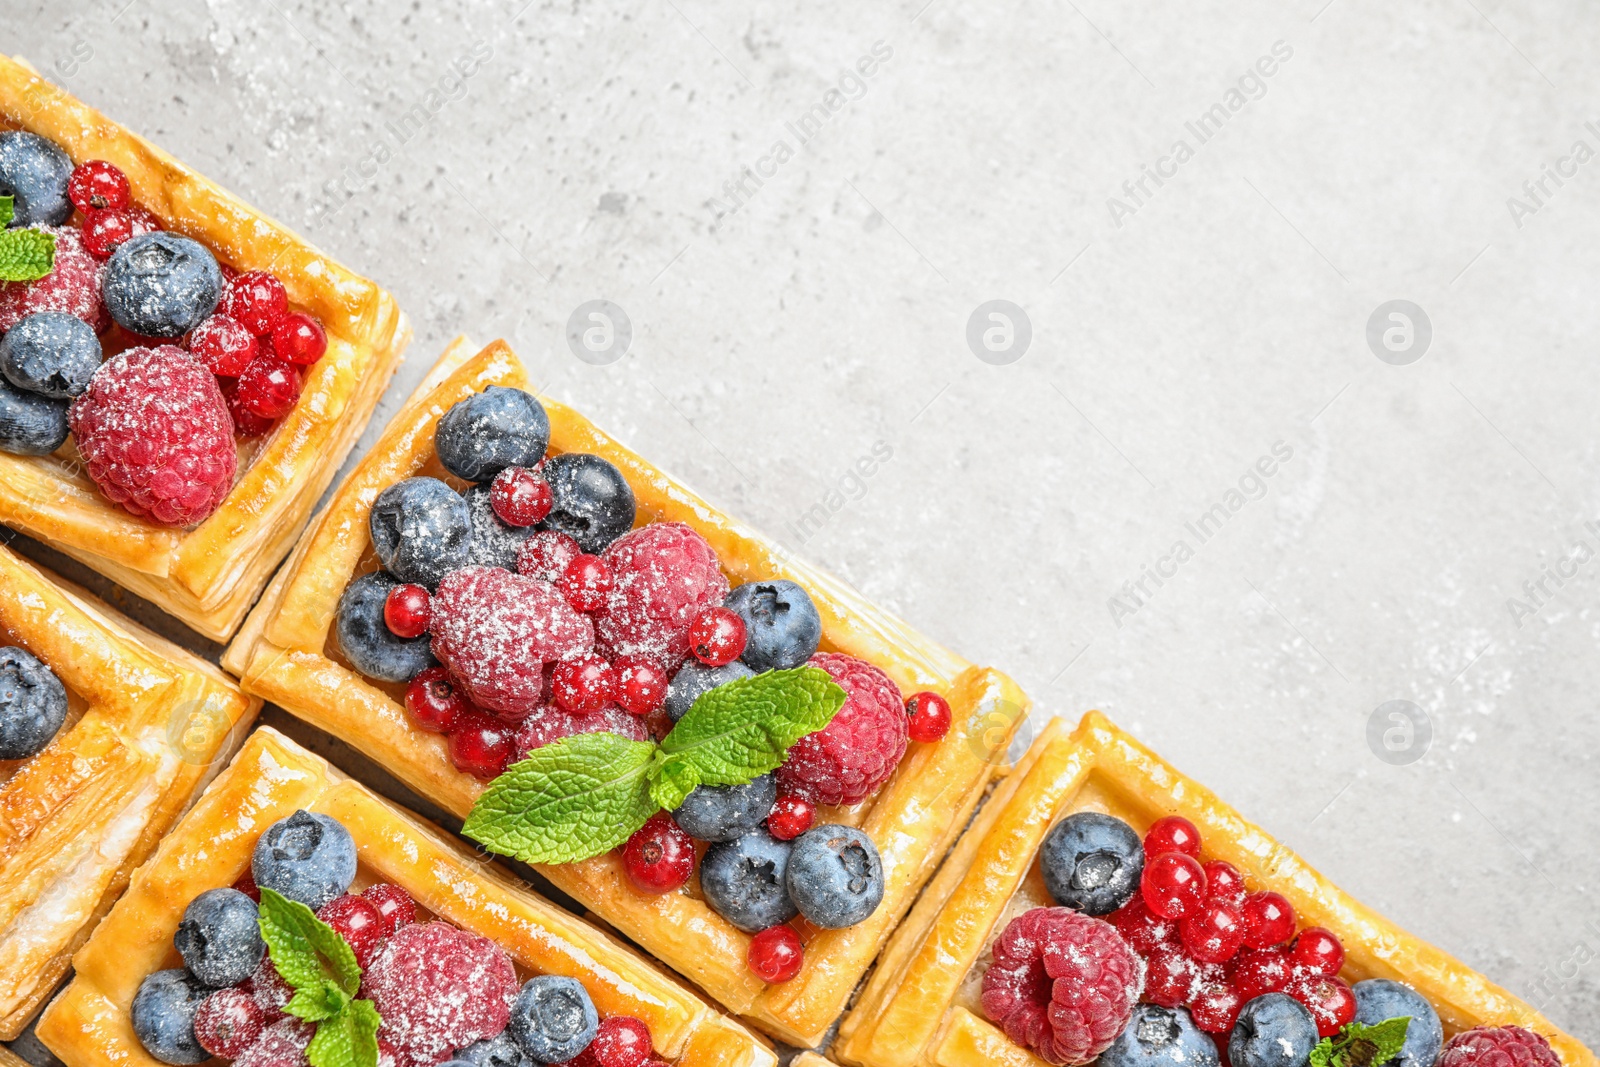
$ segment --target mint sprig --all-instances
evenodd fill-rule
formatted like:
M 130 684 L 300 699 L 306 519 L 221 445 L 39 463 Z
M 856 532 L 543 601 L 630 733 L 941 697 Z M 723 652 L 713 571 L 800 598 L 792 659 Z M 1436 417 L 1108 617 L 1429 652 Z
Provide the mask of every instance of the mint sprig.
M 376 1035 L 382 1019 L 371 1001 L 354 999 L 360 988 L 361 971 L 351 947 L 336 930 L 316 917 L 308 906 L 288 899 L 271 888 L 262 887 L 257 921 L 275 969 L 295 991 L 283 1010 L 288 1014 L 317 1026 L 306 1052 L 312 1067 L 376 1067 L 378 1054 Z
M 0 281 L 22 282 L 35 280 L 49 274 L 53 268 L 55 236 L 38 229 L 0 229 Z M 8 227 L 14 217 L 14 197 L 0 195 L 0 227 Z
M 1336 1035 L 1322 1039 L 1312 1050 L 1309 1061 L 1310 1067 L 1380 1067 L 1400 1054 L 1405 1044 L 1410 1016 L 1392 1018 L 1372 1025 L 1353 1022 L 1347 1025 Z
M 570 863 L 600 855 L 624 843 L 659 809 L 676 809 L 697 785 L 743 785 L 781 765 L 789 748 L 804 736 L 827 727 L 847 696 L 826 672 L 812 666 L 767 672 L 733 681 L 703 693 L 660 744 L 631 741 L 611 733 L 576 735 L 536 749 L 493 781 L 466 819 L 462 832 L 491 851 L 530 863 Z

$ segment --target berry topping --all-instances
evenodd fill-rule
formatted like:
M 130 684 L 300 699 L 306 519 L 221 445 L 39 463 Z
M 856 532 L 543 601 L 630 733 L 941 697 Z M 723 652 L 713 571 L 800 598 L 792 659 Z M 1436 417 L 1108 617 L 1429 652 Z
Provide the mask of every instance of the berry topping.
M 543 686 L 543 664 L 588 652 L 593 648 L 593 627 L 588 618 L 574 611 L 549 584 L 498 569 L 474 566 L 452 572 L 441 581 L 432 606 L 433 651 L 463 686 L 472 702 L 490 710 L 523 715 L 538 707 Z
M 593 1058 L 598 1067 L 642 1067 L 652 1055 L 652 1040 L 648 1026 L 637 1018 L 626 1016 L 615 1016 L 600 1021 L 595 1035 L 586 1050 L 586 1055 Z
M 1243 924 L 1243 945 L 1253 948 L 1263 948 L 1284 944 L 1295 934 L 1295 917 L 1293 907 L 1286 898 L 1274 892 L 1267 891 L 1249 894 L 1241 907 L 1241 916 Z
M 315 1032 L 315 1027 L 296 1018 L 282 1018 L 268 1026 L 257 1040 L 235 1059 L 233 1067 L 308 1067 L 306 1050 Z
M 810 665 L 824 669 L 847 694 L 847 701 L 824 730 L 807 735 L 791 748 L 778 774 L 783 790 L 805 795 L 822 805 L 856 804 L 874 792 L 890 778 L 906 751 L 909 727 L 899 690 L 891 679 L 875 666 L 841 653 L 818 653 L 808 661 Z
M 1227 981 L 1247 1001 L 1271 992 L 1283 991 L 1291 978 L 1291 969 L 1287 953 L 1280 948 L 1253 949 L 1245 947 L 1227 965 Z
M 260 891 L 255 882 L 248 866 L 237 878 L 232 887 L 248 896 L 251 900 L 259 904 L 260 898 Z
M 1064 908 L 1035 908 L 1012 919 L 993 945 L 993 961 L 983 977 L 981 1002 L 984 1013 L 1017 1042 L 1054 1064 L 1086 1064 L 1108 1048 L 1128 1024 L 1139 995 L 1142 968 L 1138 958 L 1109 924 Z
M 614 579 L 609 567 L 601 557 L 587 554 L 580 554 L 573 557 L 564 570 L 557 584 L 563 595 L 576 610 L 587 612 L 597 611 L 606 604 L 614 584 Z
M 229 282 L 221 301 L 220 310 L 238 321 L 255 336 L 267 336 L 287 313 L 287 294 L 280 280 L 269 272 L 252 270 L 241 273 Z
M 596 653 L 585 653 L 556 663 L 551 675 L 551 694 L 556 705 L 566 711 L 576 713 L 595 711 L 614 700 L 617 683 L 616 675 L 609 661 Z
M 1488 1028 L 1476 1028 L 1456 1034 L 1444 1047 L 1437 1062 L 1437 1067 L 1559 1067 L 1560 1060 L 1544 1037 L 1518 1025 Z
M 717 606 L 704 609 L 692 622 L 689 633 L 690 649 L 696 659 L 711 667 L 722 666 L 737 659 L 743 651 L 747 637 L 744 621 L 739 615 L 724 607 Z
M 12 226 L 60 225 L 69 219 L 74 208 L 68 192 L 74 168 L 68 155 L 51 140 L 30 132 L 10 131 L 0 134 L 0 195 L 14 197 Z
M 1209 1036 L 1198 1030 L 1187 1011 L 1148 1004 L 1141 1004 L 1135 1007 L 1128 1025 L 1097 1061 L 1099 1067 L 1219 1067 L 1218 1049 Z
M 924 691 L 912 695 L 906 702 L 908 718 L 908 732 L 910 740 L 922 743 L 936 743 L 944 738 L 952 725 L 952 710 L 946 700 L 938 694 L 930 691 Z
M 1129 903 L 1110 916 L 1109 920 L 1137 952 L 1146 956 L 1161 946 L 1177 947 L 1179 943 L 1176 921 L 1166 919 L 1157 915 L 1148 908 L 1141 895 L 1135 895 Z
M 1232 864 L 1225 861 L 1212 860 L 1202 864 L 1207 881 L 1207 899 L 1238 906 L 1243 904 L 1246 894 L 1246 889 L 1243 874 Z
M 119 247 L 134 237 L 160 232 L 163 228 L 159 219 L 143 207 L 135 205 L 124 208 L 88 211 L 81 233 L 82 247 L 96 260 L 108 260 Z
M 1229 1040 L 1229 1057 L 1232 1067 L 1304 1067 L 1319 1039 L 1316 1025 L 1309 1011 L 1291 996 L 1277 992 L 1247 1000 L 1240 1013 Z
M 691 658 L 683 664 L 673 675 L 665 696 L 664 707 L 671 721 L 675 723 L 685 715 L 700 696 L 714 688 L 739 678 L 752 676 L 755 672 L 738 661 L 719 667 L 709 667 Z
M 117 249 L 106 264 L 101 288 L 106 307 L 113 320 L 131 332 L 147 337 L 177 337 L 189 332 L 216 310 L 225 283 L 216 260 L 210 251 L 192 239 L 165 231 L 132 237 Z
M 448 733 L 460 717 L 470 711 L 470 705 L 443 667 L 434 666 L 420 671 L 408 684 L 405 695 L 405 706 L 412 717 L 422 729 L 436 733 Z
M 581 551 L 576 541 L 567 534 L 554 531 L 538 531 L 529 536 L 518 549 L 515 569 L 522 575 L 553 583 L 557 582 L 564 573 L 567 566 Z
M 491 501 L 494 512 L 501 521 L 511 526 L 520 527 L 530 526 L 544 519 L 550 511 L 553 497 L 549 487 L 540 473 L 528 467 L 510 466 L 502 470 L 494 477 L 491 487 Z
M 471 482 L 489 482 L 503 469 L 514 466 L 531 468 L 537 466 L 544 457 L 550 434 L 548 415 L 534 395 L 519 389 L 491 386 L 484 391 L 458 402 L 439 421 L 435 435 L 435 449 L 442 464 L 454 475 Z
M 509 525 L 500 519 L 492 507 L 491 488 L 487 485 L 473 485 L 465 490 L 462 495 L 468 506 L 471 522 L 471 539 L 466 563 L 509 570 L 514 569 L 520 547 L 535 533 L 532 528 Z
M 532 1067 L 533 1063 L 508 1033 L 504 1031 L 496 1037 L 480 1041 L 458 1051 L 442 1067 Z M 384 1064 L 380 1056 L 379 1067 L 393 1067 Z
M 1148 907 L 1159 916 L 1172 919 L 1180 919 L 1198 911 L 1205 899 L 1206 883 L 1203 868 L 1194 858 L 1182 853 L 1169 852 L 1147 858 L 1141 878 L 1141 892 Z
M 66 689 L 57 677 L 45 664 L 21 647 L 9 646 L 0 649 L 0 759 L 15 760 L 28 758 L 43 750 L 55 736 L 64 722 L 68 709 Z
M 613 705 L 608 705 L 592 712 L 571 713 L 549 704 L 538 708 L 518 726 L 515 739 L 517 758 L 521 759 L 529 752 L 566 737 L 580 734 L 610 732 L 630 740 L 643 741 L 648 738 L 642 720 Z
M 404 926 L 388 939 L 363 976 L 363 989 L 383 1018 L 380 1035 L 417 1063 L 431 1064 L 446 1058 L 452 1051 L 495 1036 L 506 1027 L 517 992 L 515 969 L 505 951 L 488 939 L 438 921 Z
M 317 917 L 338 932 L 350 946 L 360 966 L 366 968 L 371 964 L 374 954 L 390 933 L 387 923 L 375 903 L 363 897 L 348 893 L 333 900 L 317 911 Z
M 1310 927 L 1300 932 L 1290 950 L 1291 963 L 1298 971 L 1329 976 L 1337 975 L 1342 968 L 1345 955 L 1343 947 L 1337 936 L 1324 928 Z
M 713 844 L 702 857 L 700 868 L 701 890 L 708 904 L 730 923 L 749 934 L 788 922 L 799 913 L 786 887 L 786 874 L 791 848 L 790 843 L 778 841 L 764 830 L 756 830 L 734 841 Z
M 1337 977 L 1314 974 L 1294 976 L 1284 991 L 1307 1007 L 1315 1023 L 1319 1037 L 1332 1037 L 1355 1018 L 1357 1007 L 1355 996 L 1349 985 Z
M 676 890 L 686 884 L 695 869 L 695 854 L 693 842 L 689 835 L 674 822 L 671 815 L 663 811 L 655 814 L 629 838 L 623 849 L 624 869 L 635 888 L 646 893 L 662 893 Z
M 1179 816 L 1169 816 L 1156 820 L 1151 826 L 1144 837 L 1144 848 L 1147 855 L 1154 856 L 1167 852 L 1176 852 L 1198 858 L 1201 850 L 1201 840 L 1199 832 L 1192 822 Z
M 291 411 L 299 398 L 302 386 L 300 374 L 295 366 L 267 352 L 260 351 L 245 367 L 239 375 L 237 390 L 237 402 L 246 410 L 259 418 L 271 421 L 279 419 Z
M 131 512 L 173 526 L 194 526 L 211 514 L 223 500 L 231 486 L 238 462 L 230 417 L 215 378 L 191 356 L 172 345 L 130 349 L 103 363 L 70 409 L 69 421 L 88 473 L 106 496 Z
M 645 657 L 621 657 L 615 663 L 618 679 L 617 699 L 624 709 L 633 714 L 643 716 L 661 707 L 665 700 L 669 684 L 667 676 L 655 662 Z
M 222 378 L 217 381 L 221 389 L 237 434 L 250 438 L 265 436 L 276 425 L 274 420 L 262 418 L 243 407 L 239 397 L 237 378 Z
M 1138 834 L 1124 821 L 1098 812 L 1076 812 L 1065 817 L 1048 833 L 1040 852 L 1041 867 L 1047 888 L 1056 903 L 1097 917 L 1116 912 L 1134 898 L 1145 861 Z
M 389 630 L 398 637 L 405 639 L 416 638 L 427 632 L 430 615 L 430 597 L 426 587 L 414 584 L 401 584 L 390 589 L 385 599 L 384 610 L 384 620 Z
M 690 652 L 690 626 L 704 608 L 720 604 L 728 589 L 713 549 L 698 532 L 680 523 L 652 523 L 626 534 L 604 551 L 604 558 L 612 573 L 614 584 L 607 604 L 594 616 L 598 641 L 617 655 L 649 655 L 672 669 Z M 556 484 L 547 464 L 546 475 Z M 582 536 L 577 541 L 587 549 Z
M 543 467 L 543 474 L 552 491 L 552 508 L 543 523 L 544 527 L 571 535 L 586 553 L 600 553 L 630 529 L 634 524 L 636 505 L 631 488 L 615 466 L 601 457 L 578 452 L 550 457 Z
M 817 927 L 841 929 L 863 922 L 875 912 L 882 901 L 885 889 L 884 871 L 877 847 L 866 833 L 851 826 L 824 824 L 807 831 L 793 842 L 786 875 L 790 898 L 803 916 Z
M 1166 1007 L 1177 1007 L 1186 1004 L 1194 990 L 1198 976 L 1195 962 L 1179 946 L 1162 944 L 1144 956 L 1147 967 L 1143 996 L 1145 1000 Z
M 821 619 L 810 597 L 802 587 L 789 580 L 747 582 L 734 590 L 724 599 L 724 606 L 738 614 L 745 625 L 748 638 L 740 659 L 753 670 L 788 669 L 803 665 L 817 651 L 822 631 Z
M 410 477 L 387 487 L 375 498 L 368 521 L 373 548 L 382 566 L 400 580 L 434 587 L 449 572 L 466 565 L 473 534 L 470 510 L 466 500 L 443 482 L 430 477 Z
M 693 838 L 713 842 L 732 841 L 759 828 L 772 810 L 777 796 L 777 783 L 773 774 L 764 774 L 743 785 L 727 786 L 696 786 L 672 815 L 678 825 Z
M 199 1064 L 210 1056 L 197 1040 L 194 1023 L 199 1008 L 211 991 L 182 968 L 155 972 L 143 979 L 130 1007 L 129 1018 L 133 1031 L 146 1051 L 153 1057 L 167 1064 L 180 1065 Z
M 563 1063 L 579 1055 L 595 1038 L 599 1025 L 598 1014 L 585 988 L 574 979 L 551 975 L 541 975 L 528 980 L 517 994 L 510 1014 L 509 1033 L 527 1055 L 540 1063 Z
M 18 455 L 47 455 L 62 447 L 69 435 L 69 402 L 19 389 L 0 376 L 0 451 Z
M 325 331 L 319 320 L 305 313 L 291 312 L 278 321 L 271 331 L 271 348 L 280 359 L 299 366 L 308 366 L 319 361 L 327 350 L 327 339 Z
M 367 888 L 360 896 L 374 904 L 384 921 L 386 936 L 391 936 L 398 930 L 414 921 L 416 913 L 415 901 L 403 887 L 389 883 L 378 883 Z
M 199 1045 L 210 1054 L 230 1059 L 236 1058 L 259 1037 L 266 1025 L 266 1014 L 249 993 L 237 988 L 224 988 L 210 994 L 200 1005 L 194 1017 L 194 1032 Z
M 271 825 L 258 839 L 252 858 L 252 874 L 257 886 L 272 889 L 315 910 L 345 893 L 355 876 L 357 857 L 354 841 L 341 823 L 326 815 L 299 810 Z
M 55 235 L 55 251 L 51 272 L 33 281 L 0 283 L 0 332 L 8 331 L 23 319 L 37 312 L 58 311 L 73 315 L 83 321 L 98 333 L 102 333 L 111 325 L 101 293 L 102 265 L 87 251 L 80 231 L 69 227 L 45 230 Z
M 251 978 L 267 950 L 259 929 L 257 904 L 243 893 L 230 887 L 203 891 L 188 904 L 173 940 L 190 973 L 206 985 L 215 988 L 230 986 Z
M 28 316 L 11 328 L 0 341 L 0 371 L 10 383 L 19 389 L 56 399 L 70 399 L 82 394 L 101 362 L 102 348 L 93 330 L 75 315 L 47 310 Z
M 189 351 L 217 376 L 234 377 L 240 375 L 258 355 L 257 341 L 243 325 L 225 314 L 217 313 L 201 322 L 188 337 L 186 343 Z
M 386 681 L 405 682 L 436 663 L 427 637 L 404 639 L 395 635 L 388 627 L 385 616 L 388 595 L 399 583 L 385 571 L 373 571 L 355 578 L 342 594 L 337 606 L 335 628 L 340 651 L 353 667 L 366 676 Z
M 1243 938 L 1242 923 L 1238 909 L 1230 905 L 1215 901 L 1206 901 L 1197 911 L 1182 918 L 1179 925 L 1180 937 L 1189 954 L 1198 962 L 1216 964 L 1224 963 L 1235 955 L 1241 946 Z
M 1437 1012 L 1425 998 L 1408 986 L 1387 979 L 1370 979 L 1355 983 L 1353 990 L 1357 1004 L 1355 1021 L 1368 1025 L 1376 1025 L 1389 1019 L 1404 1016 L 1409 1018 L 1404 1046 L 1399 1054 L 1384 1067 L 1433 1067 L 1444 1041 L 1442 1022 Z M 1513 1067 L 1502 1063 L 1499 1067 Z M 1540 1067 L 1554 1067 L 1550 1063 Z
M 116 166 L 104 160 L 90 160 L 73 169 L 67 182 L 67 194 L 73 205 L 86 215 L 93 210 L 126 208 L 131 200 L 131 189 L 125 174 Z
M 483 780 L 491 780 L 503 772 L 515 753 L 515 728 L 479 711 L 471 711 L 458 718 L 448 734 L 448 751 L 453 765 L 460 771 Z
M 1208 981 L 1197 984 L 1188 1003 L 1189 1010 L 1196 1026 L 1203 1031 L 1214 1034 L 1227 1035 L 1235 1023 L 1244 1003 L 1241 995 L 1224 981 Z
M 814 803 L 806 798 L 793 794 L 780 794 L 767 818 L 768 831 L 779 841 L 790 841 L 811 829 L 815 821 L 816 811 Z
M 747 960 L 750 970 L 767 983 L 784 983 L 795 977 L 802 967 L 804 955 L 801 940 L 792 927 L 785 924 L 773 927 L 754 935 L 750 943 Z

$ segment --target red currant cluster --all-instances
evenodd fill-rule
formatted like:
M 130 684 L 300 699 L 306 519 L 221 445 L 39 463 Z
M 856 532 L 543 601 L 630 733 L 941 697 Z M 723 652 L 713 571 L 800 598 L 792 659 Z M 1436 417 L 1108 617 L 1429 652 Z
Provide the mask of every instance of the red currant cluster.
M 1332 1036 L 1354 1019 L 1357 1004 L 1350 986 L 1338 976 L 1345 957 L 1339 938 L 1326 929 L 1311 926 L 1298 931 L 1293 905 L 1281 895 L 1270 891 L 1247 892 L 1243 875 L 1234 865 L 1221 860 L 1201 861 L 1201 837 L 1195 825 L 1180 816 L 1157 819 L 1143 839 L 1145 861 L 1138 895 L 1108 918 L 1147 965 L 1143 1000 L 1168 1008 L 1187 1006 L 1196 1025 L 1224 1043 L 1246 1001 L 1270 992 L 1285 992 L 1311 1011 L 1321 1036 Z

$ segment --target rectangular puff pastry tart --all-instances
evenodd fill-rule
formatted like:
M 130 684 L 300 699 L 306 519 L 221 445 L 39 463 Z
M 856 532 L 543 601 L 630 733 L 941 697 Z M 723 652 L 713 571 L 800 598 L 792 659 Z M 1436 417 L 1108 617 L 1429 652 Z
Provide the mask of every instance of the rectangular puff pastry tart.
M 1407 1067 L 1509 1063 L 1595 1067 L 1595 1055 L 1524 1002 L 1355 901 L 1290 851 L 1096 712 L 1087 713 L 1075 729 L 1054 720 L 985 805 L 897 932 L 840 1031 L 830 1055 L 851 1067 L 1034 1067 L 1098 1057 L 1101 1067 L 1186 1065 L 1247 1064 L 1320 1062 L 1309 1054 L 1325 1040 L 1323 1064 Z M 1100 997 L 1101 1020 L 1088 1024 L 1092 996 Z M 1131 971 L 1120 962 L 1128 952 L 1139 957 Z
M 818 1045 L 996 774 L 1028 700 L 1005 675 L 968 663 L 717 510 L 565 406 L 526 393 L 526 371 L 503 341 L 477 351 L 459 339 L 330 501 L 224 656 L 246 689 L 360 746 L 418 791 L 465 820 L 468 837 L 528 863 L 614 928 L 766 1032 L 799 1046 Z M 789 853 L 810 859 L 789 875 Z
M 326 923 L 352 953 L 345 1011 L 373 1011 L 378 1065 L 421 1067 L 449 1060 L 487 1067 L 528 1063 L 519 1048 L 570 1058 L 617 1033 L 647 1041 L 640 1060 L 689 1067 L 775 1067 L 777 1057 L 764 1043 L 619 941 L 533 894 L 504 872 L 268 727 L 255 732 L 164 842 L 74 961 L 75 978 L 40 1017 L 35 1033 L 69 1067 L 145 1067 L 219 1059 L 254 1065 L 373 1063 L 371 1058 L 318 1048 L 316 1035 L 343 1022 L 338 1012 L 284 1013 L 284 1004 L 314 985 L 282 954 L 288 940 L 267 937 L 267 919 L 282 925 L 288 908 Z M 307 935 L 326 961 L 334 958 L 325 943 Z
M 103 604 L 0 547 L 0 918 L 0 1039 L 15 1039 L 70 966 L 70 958 L 124 889 L 134 868 L 143 862 L 251 721 L 261 701 L 243 696 L 220 671 L 126 620 Z
M 0 521 L 54 546 L 178 617 L 209 639 L 227 641 L 292 544 L 376 407 L 410 337 L 410 326 L 391 295 L 185 165 L 45 80 L 23 62 L 0 56 L 0 183 L 15 190 L 0 273 Z

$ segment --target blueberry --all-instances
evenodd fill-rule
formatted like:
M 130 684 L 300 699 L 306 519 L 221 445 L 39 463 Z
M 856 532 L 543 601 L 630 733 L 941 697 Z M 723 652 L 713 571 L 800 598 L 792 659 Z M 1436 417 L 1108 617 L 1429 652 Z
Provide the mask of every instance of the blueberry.
M 664 706 L 671 720 L 676 723 L 692 706 L 696 699 L 705 692 L 739 678 L 752 676 L 755 672 L 737 660 L 720 667 L 711 667 L 691 658 L 678 670 L 669 683 Z
M 233 888 L 219 888 L 203 892 L 189 903 L 174 938 L 174 943 L 190 972 L 206 986 L 217 988 L 234 985 L 253 975 L 267 949 L 259 931 L 257 905 L 247 895 Z
M 494 512 L 491 503 L 491 488 L 487 485 L 476 485 L 469 488 L 464 495 L 470 513 L 471 533 L 468 561 L 472 564 L 515 570 L 517 552 L 523 541 L 536 532 L 534 527 L 513 527 L 502 522 Z
M 539 1063 L 561 1063 L 574 1058 L 588 1046 L 595 1036 L 599 1022 L 596 1008 L 582 984 L 572 978 L 542 975 L 530 979 L 523 985 L 512 1007 L 507 1031 L 526 1054 Z
M 384 605 L 390 590 L 400 583 L 392 576 L 381 570 L 360 576 L 352 581 L 340 598 L 337 609 L 336 630 L 340 649 L 349 663 L 366 676 L 385 681 L 406 682 L 423 670 L 436 664 L 427 634 L 409 639 L 398 637 L 388 627 L 384 618 Z
M 569 453 L 550 457 L 543 466 L 543 474 L 552 491 L 552 510 L 539 527 L 565 533 L 575 538 L 585 553 L 597 554 L 632 527 L 636 510 L 633 492 L 619 470 L 604 458 L 588 454 Z
M 442 464 L 453 474 L 469 481 L 488 482 L 508 466 L 534 467 L 544 456 L 550 437 L 549 419 L 542 405 L 534 396 L 520 389 L 491 386 L 484 391 L 458 402 L 439 421 L 435 436 L 435 449 Z
M 1256 997 L 1244 1005 L 1231 1033 L 1229 1044 L 1229 1058 L 1233 1067 L 1304 1067 L 1319 1039 L 1316 1024 L 1309 1010 L 1286 993 L 1275 992 Z
M 700 868 L 701 890 L 708 904 L 720 915 L 742 930 L 755 933 L 786 922 L 799 913 L 787 890 L 785 877 L 792 844 L 776 840 L 763 828 L 732 841 L 713 844 L 704 854 Z
M 794 841 L 786 874 L 786 882 L 790 897 L 801 914 L 817 927 L 838 929 L 856 925 L 872 915 L 882 902 L 885 886 L 883 866 L 876 846 L 868 835 L 856 828 L 834 824 L 824 824 L 807 831 Z
M 252 858 L 252 876 L 259 887 L 272 889 L 315 910 L 346 892 L 355 876 L 357 863 L 356 847 L 350 834 L 338 821 L 326 815 L 298 810 L 291 815 L 273 824 L 258 839 Z
M 69 401 L 55 399 L 19 389 L 0 376 L 0 451 L 21 455 L 46 455 L 61 447 L 69 433 L 68 415 Z
M 503 1031 L 495 1037 L 479 1041 L 456 1052 L 452 1060 L 444 1067 L 454 1064 L 460 1067 L 536 1067 L 508 1031 Z
M 1052 828 L 1041 848 L 1041 866 L 1047 889 L 1058 904 L 1094 916 L 1104 916 L 1121 908 L 1138 891 L 1144 863 L 1142 839 L 1128 824 L 1114 817 L 1096 812 L 1077 812 L 1066 817 Z
M 1441 1020 L 1437 1012 L 1425 998 L 1410 987 L 1388 979 L 1369 979 L 1355 983 L 1353 990 L 1357 1001 L 1356 1022 L 1373 1025 L 1391 1018 L 1409 1017 L 1405 1043 L 1400 1054 L 1387 1062 L 1395 1067 L 1432 1067 L 1442 1048 L 1444 1038 Z
M 801 586 L 787 579 L 767 582 L 750 582 L 731 590 L 723 604 L 740 616 L 746 624 L 747 641 L 741 660 L 754 671 L 794 668 L 805 664 L 818 649 L 822 631 L 820 616 L 809 595 Z
M 372 545 L 383 567 L 403 582 L 435 587 L 447 572 L 468 565 L 473 532 L 471 510 L 464 498 L 443 481 L 429 477 L 411 477 L 390 486 L 377 496 L 371 510 L 369 522 Z
M 695 839 L 711 842 L 724 842 L 733 840 L 757 829 L 771 812 L 777 798 L 777 784 L 775 774 L 764 774 L 743 785 L 719 787 L 702 785 L 692 790 L 673 816 L 679 827 Z
M 1165 1008 L 1150 1004 L 1142 1003 L 1135 1006 L 1129 1024 L 1097 1061 L 1098 1067 L 1219 1067 L 1218 1051 L 1210 1037 L 1195 1026 L 1187 1010 L 1180 1008 Z
M 13 646 L 0 649 L 0 759 L 13 760 L 31 757 L 45 748 L 62 726 L 68 710 L 66 690 L 54 673 L 25 649 Z
M 163 231 L 134 236 L 117 248 L 106 265 L 102 282 L 102 294 L 108 312 L 116 322 L 132 332 L 149 337 L 177 337 L 188 332 L 213 313 L 222 294 L 224 281 L 219 265 L 211 252 L 194 240 L 169 232 Z
M 130 1020 L 133 1030 L 146 1051 L 157 1060 L 174 1065 L 197 1065 L 211 1057 L 201 1046 L 194 1033 L 194 1016 L 201 1003 L 212 991 L 181 968 L 154 972 L 142 981 L 131 1005 Z
M 27 316 L 6 332 L 0 342 L 0 372 L 17 388 L 57 399 L 70 399 L 84 392 L 93 373 L 100 365 L 102 349 L 93 329 L 78 317 L 64 312 L 44 311 Z
M 13 131 L 0 134 L 0 194 L 14 197 L 12 227 L 47 225 L 61 225 L 69 219 L 74 209 L 67 192 L 68 181 L 74 168 L 72 161 L 60 147 L 50 140 L 29 132 Z

